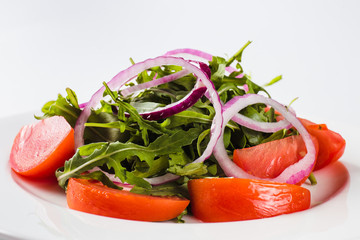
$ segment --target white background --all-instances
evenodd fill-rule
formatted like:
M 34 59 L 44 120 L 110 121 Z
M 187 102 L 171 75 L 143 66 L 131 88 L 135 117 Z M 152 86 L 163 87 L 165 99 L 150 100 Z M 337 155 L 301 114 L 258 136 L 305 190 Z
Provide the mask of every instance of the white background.
M 30 114 L 38 113 L 44 103 L 50 100 L 56 99 L 58 93 L 65 95 L 65 87 L 71 87 L 77 94 L 80 102 L 86 102 L 101 85 L 103 81 L 108 81 L 120 71 L 130 65 L 129 58 L 139 61 L 155 57 L 175 48 L 196 48 L 216 55 L 229 56 L 236 52 L 246 41 L 251 40 L 252 44 L 245 50 L 243 57 L 243 66 L 256 83 L 263 84 L 282 73 L 284 79 L 268 89 L 273 98 L 285 104 L 289 103 L 296 97 L 300 98 L 292 105 L 298 115 L 320 123 L 327 123 L 329 127 L 341 133 L 347 141 L 347 149 L 345 155 L 345 162 L 355 162 L 360 159 L 357 148 L 360 143 L 357 137 L 360 133 L 359 123 L 360 85 L 359 69 L 360 59 L 360 1 L 308 1 L 249 1 L 194 1 L 46 1 L 35 0 L 29 1 L 0 1 L 0 118 L 14 119 L 25 112 Z M 4 129 L 12 126 L 0 126 Z
M 233 55 L 248 39 L 254 42 L 244 52 L 243 61 L 245 71 L 251 74 L 255 82 L 262 84 L 282 73 L 284 80 L 268 89 L 273 97 L 286 105 L 295 97 L 299 97 L 293 106 L 299 115 L 321 122 L 338 121 L 356 124 L 359 116 L 357 106 L 360 102 L 358 65 L 360 64 L 360 1 L 354 1 L 100 1 L 34 1 L 0 1 L 0 58 L 1 100 L 0 117 L 39 109 L 47 101 L 56 98 L 58 93 L 65 94 L 65 88 L 69 87 L 76 91 L 80 101 L 87 101 L 100 86 L 103 81 L 108 81 L 118 72 L 128 66 L 130 57 L 137 61 L 160 55 L 169 50 L 186 47 L 199 49 L 214 54 L 225 56 Z

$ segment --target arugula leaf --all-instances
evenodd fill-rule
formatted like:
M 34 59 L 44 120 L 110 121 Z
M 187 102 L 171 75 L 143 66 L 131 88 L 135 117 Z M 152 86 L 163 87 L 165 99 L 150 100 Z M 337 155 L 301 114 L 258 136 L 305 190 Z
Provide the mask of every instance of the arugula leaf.
M 148 132 L 149 130 L 157 134 L 169 134 L 173 132 L 161 126 L 162 125 L 154 121 L 149 121 L 142 118 L 136 109 L 128 103 L 119 98 L 119 96 L 116 91 L 111 91 L 111 90 L 104 81 L 104 83 L 103 83 L 106 89 L 104 93 L 109 95 L 118 107 L 119 111 L 118 115 L 120 120 L 130 120 L 137 123 L 139 127 L 140 132 L 145 145 L 149 145 L 149 141 Z M 130 116 L 126 119 L 125 114 L 126 111 Z
M 278 131 L 274 133 L 273 133 L 268 137 L 264 139 L 263 139 L 261 143 L 264 143 L 272 141 L 281 139 L 290 135 L 287 134 L 288 130 L 287 129 L 283 129 Z
M 147 195 L 156 196 L 175 196 L 189 198 L 189 197 L 186 184 L 182 185 L 180 185 L 175 182 L 169 182 L 171 183 L 161 184 L 163 185 L 154 186 L 150 189 L 143 188 L 136 186 L 131 189 L 130 192 Z
M 90 127 L 85 128 L 84 137 L 85 143 L 97 142 L 101 141 L 104 142 L 108 142 L 123 141 L 129 138 L 126 133 L 120 131 L 121 128 L 117 127 L 109 128 L 103 126 L 109 126 L 108 123 L 116 122 L 117 118 L 115 115 L 105 112 L 101 112 L 97 114 L 93 111 L 89 118 L 87 123 L 85 125 Z
M 168 168 L 168 172 L 172 173 L 176 175 L 183 176 L 200 176 L 204 175 L 208 173 L 207 166 L 203 163 L 190 163 L 186 165 L 185 166 L 175 165 Z
M 258 94 L 258 92 L 262 91 L 267 94 L 269 98 L 271 98 L 270 94 L 262 87 L 256 84 L 250 80 L 250 76 L 247 76 L 246 83 L 247 84 L 249 89 L 248 93 Z
M 190 75 L 187 75 L 174 81 L 165 84 L 170 88 L 170 89 L 178 91 L 191 91 L 193 88 L 196 82 L 196 77 L 192 74 L 188 74 Z M 164 86 L 165 85 L 160 85 L 159 88 L 163 88 Z
M 210 129 L 207 129 L 203 131 L 199 136 L 197 142 L 197 150 L 199 157 L 202 153 L 203 147 L 202 149 L 201 144 L 206 137 L 210 134 Z
M 79 116 L 81 112 L 81 110 L 72 105 L 69 101 L 60 94 L 58 94 L 58 97 L 56 101 L 50 101 L 45 104 L 42 108 L 42 112 L 45 114 L 41 117 L 35 116 L 35 118 L 39 120 L 53 116 L 63 116 L 72 127 L 74 127 Z
M 147 178 L 152 176 L 161 174 L 166 172 L 166 170 L 169 166 L 169 156 L 167 155 L 163 155 L 165 156 L 161 156 L 157 159 L 154 159 L 154 160 L 151 166 L 150 166 L 145 162 L 138 160 L 135 164 L 135 170 L 131 172 L 135 175 L 135 176 L 143 178 Z
M 183 217 L 184 216 L 188 214 L 187 208 L 185 209 L 184 210 L 180 215 L 176 217 L 176 223 L 184 223 L 186 222 L 182 219 Z
M 66 88 L 67 96 L 66 98 L 69 103 L 74 106 L 74 107 L 79 109 L 78 101 L 77 97 L 75 93 L 72 89 L 68 88 Z
M 182 78 L 123 97 L 120 91 L 113 91 L 104 83 L 105 89 L 104 96 L 108 96 L 109 100 L 102 100 L 99 108 L 93 109 L 85 127 L 84 138 L 86 145 L 80 147 L 72 158 L 55 172 L 60 186 L 65 188 L 69 178 L 74 177 L 99 180 L 109 187 L 115 187 L 103 172 L 85 173 L 95 167 L 99 167 L 104 171 L 114 174 L 122 181 L 135 185 L 134 191 L 138 191 L 143 194 L 158 194 L 171 195 L 183 186 L 177 184 L 169 186 L 152 187 L 144 178 L 159 176 L 168 172 L 181 176 L 182 183 L 192 178 L 199 178 L 207 176 L 223 176 L 223 172 L 213 155 L 204 163 L 192 163 L 194 159 L 200 156 L 210 138 L 210 129 L 215 113 L 213 105 L 207 98 L 203 97 L 188 109 L 165 119 L 150 121 L 142 118 L 139 113 L 152 110 L 175 102 L 184 97 L 194 86 L 197 79 L 194 74 L 188 74 Z M 252 41 L 248 41 L 243 47 L 227 60 L 221 57 L 214 56 L 208 65 L 211 71 L 211 80 L 219 94 L 221 100 L 224 104 L 234 97 L 244 95 L 243 85 L 247 85 L 250 93 L 257 94 L 262 91 L 270 97 L 265 88 L 279 81 L 283 76 L 277 76 L 264 86 L 260 86 L 252 81 L 250 76 L 245 74 L 241 64 L 243 52 Z M 297 133 L 283 130 L 271 134 L 251 130 L 239 125 L 233 121 L 229 121 L 224 132 L 224 144 L 229 155 L 234 149 L 248 147 L 288 136 Z M 59 94 L 57 100 L 46 103 L 42 109 L 44 116 L 35 118 L 40 119 L 56 115 L 63 116 L 74 127 L 77 119 L 81 112 L 75 92 L 67 87 L 65 99 Z M 138 75 L 135 81 L 140 84 L 181 71 L 183 67 L 170 65 L 149 68 Z M 254 104 L 243 109 L 240 113 L 254 120 L 265 122 L 276 122 L 274 109 L 265 111 L 265 104 Z M 236 71 L 228 74 L 225 68 L 236 63 Z M 135 85 L 132 81 L 128 86 Z
M 282 75 L 280 75 L 274 78 L 269 82 L 263 85 L 266 86 L 270 86 L 276 83 L 282 79 Z
M 210 174 L 214 176 L 217 174 L 218 170 L 217 164 L 213 164 L 209 166 L 208 165 L 207 169 Z
M 177 127 L 194 123 L 207 124 L 209 129 L 212 122 L 212 117 L 209 116 L 205 114 L 188 110 L 186 110 L 179 113 L 169 117 L 170 121 L 170 122 L 167 126 L 168 129 L 176 128 Z
M 187 154 L 186 155 L 185 151 L 180 151 L 176 153 L 169 154 L 169 165 L 170 167 L 175 166 L 184 166 L 189 163 L 191 162 L 191 160 Z
M 221 80 L 220 81 L 224 78 L 225 73 L 226 61 L 224 58 L 220 57 L 215 57 L 215 56 L 211 59 L 213 60 L 209 62 L 209 66 L 211 71 L 211 80 L 214 82 Z
M 248 106 L 241 111 L 242 114 L 254 120 L 261 122 L 268 122 L 268 120 L 264 112 L 264 111 L 261 110 L 259 111 L 257 106 L 259 106 L 259 104 L 255 104 L 255 105 Z
M 148 112 L 155 110 L 155 109 L 160 107 L 164 107 L 165 105 L 160 103 L 154 102 L 148 102 L 150 101 L 145 102 L 135 101 L 137 102 L 132 102 L 130 103 L 139 113 Z
M 64 188 L 69 178 L 78 176 L 82 173 L 91 169 L 97 166 L 101 166 L 105 164 L 115 171 L 115 176 L 119 178 L 122 182 L 126 182 L 147 188 L 151 187 L 146 181 L 141 178 L 137 177 L 132 173 L 126 170 L 126 168 L 120 163 L 130 157 L 137 156 L 141 161 L 145 161 L 151 168 L 156 157 L 177 152 L 182 151 L 182 147 L 191 144 L 197 137 L 199 133 L 199 129 L 193 128 L 187 131 L 180 130 L 171 135 L 163 135 L 157 138 L 154 142 L 150 143 L 147 147 L 138 145 L 130 142 L 126 143 L 117 142 L 111 143 L 95 143 L 82 146 L 70 160 L 66 161 L 64 167 L 57 170 L 56 175 L 60 186 Z M 88 156 L 87 154 L 91 152 Z
M 247 147 L 249 147 L 257 145 L 261 143 L 265 138 L 264 134 L 260 132 L 244 127 L 242 127 L 242 130 L 244 134 L 246 137 L 247 143 Z

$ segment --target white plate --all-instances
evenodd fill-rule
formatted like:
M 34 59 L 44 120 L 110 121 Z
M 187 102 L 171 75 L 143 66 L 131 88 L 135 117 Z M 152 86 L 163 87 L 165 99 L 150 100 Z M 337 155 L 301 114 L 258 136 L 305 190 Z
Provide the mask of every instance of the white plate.
M 33 121 L 32 114 L 28 113 L 7 118 L 0 119 L 2 130 L 0 138 L 0 189 L 2 193 L 0 199 L 0 239 L 102 239 L 107 238 L 158 239 L 266 239 L 356 239 L 360 237 L 358 226 L 360 218 L 360 169 L 359 164 L 354 162 L 358 160 L 356 149 L 348 144 L 346 151 L 340 162 L 331 165 L 315 174 L 319 183 L 315 186 L 305 186 L 312 191 L 312 208 L 302 212 L 265 219 L 239 222 L 217 223 L 198 223 L 189 218 L 186 224 L 162 223 L 153 223 L 123 220 L 97 216 L 71 210 L 66 207 L 65 193 L 54 183 L 30 180 L 19 176 L 12 172 L 8 164 L 8 158 L 12 142 L 20 127 Z M 355 139 L 347 139 L 347 143 L 351 142 Z

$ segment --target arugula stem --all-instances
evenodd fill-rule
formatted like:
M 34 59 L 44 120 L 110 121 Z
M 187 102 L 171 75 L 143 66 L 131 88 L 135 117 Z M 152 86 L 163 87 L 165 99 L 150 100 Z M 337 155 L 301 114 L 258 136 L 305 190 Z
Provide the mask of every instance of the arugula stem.
M 317 181 L 314 174 L 313 175 L 313 171 L 309 176 L 308 179 L 310 180 L 311 184 L 312 185 L 316 185 L 317 183 Z
M 135 63 L 133 59 L 131 58 L 129 59 L 132 65 L 136 64 Z
M 223 80 L 221 81 L 224 83 L 234 83 L 239 85 L 243 85 L 247 83 L 246 82 L 247 78 L 245 76 L 241 78 L 230 77 L 224 76 Z
M 229 59 L 226 63 L 226 67 L 230 66 L 233 62 L 234 60 L 238 60 L 238 62 L 241 62 L 241 57 L 244 50 L 251 42 L 252 41 L 248 41 L 242 48 Z
M 282 75 L 278 75 L 280 76 L 277 76 L 274 78 L 269 82 L 263 85 L 264 87 L 273 85 L 275 83 L 281 80 L 282 80 Z
M 91 123 L 85 123 L 85 126 L 88 127 L 92 127 L 107 128 L 118 128 L 119 130 L 119 127 L 111 126 L 109 126 L 105 123 L 106 124 L 102 123 L 95 123 L 89 122 Z M 128 126 L 125 126 L 125 128 L 126 130 L 134 132 L 138 130 Z

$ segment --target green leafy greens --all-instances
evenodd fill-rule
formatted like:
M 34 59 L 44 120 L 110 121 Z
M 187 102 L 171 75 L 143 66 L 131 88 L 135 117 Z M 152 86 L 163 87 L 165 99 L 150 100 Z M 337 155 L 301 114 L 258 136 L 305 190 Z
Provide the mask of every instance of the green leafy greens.
M 203 97 L 191 107 L 166 119 L 151 121 L 142 118 L 140 112 L 149 111 L 175 102 L 184 97 L 194 86 L 196 82 L 196 76 L 189 74 L 181 78 L 125 97 L 121 94 L 121 90 L 113 91 L 104 83 L 106 90 L 103 94 L 110 99 L 101 101 L 101 106 L 97 109 L 93 109 L 87 122 L 84 135 L 85 145 L 76 150 L 75 155 L 56 171 L 56 176 L 61 187 L 66 189 L 69 178 L 81 178 L 97 180 L 112 188 L 120 188 L 107 177 L 107 173 L 112 174 L 122 182 L 134 185 L 132 191 L 137 193 L 161 196 L 166 195 L 187 196 L 186 181 L 193 178 L 214 177 L 224 176 L 215 159 L 211 157 L 203 163 L 191 163 L 201 155 L 208 143 L 210 134 L 210 128 L 215 111 L 211 103 L 207 98 Z M 235 96 L 240 96 L 246 93 L 244 85 L 248 88 L 247 92 L 256 94 L 262 92 L 270 96 L 264 87 L 271 85 L 279 81 L 283 76 L 278 76 L 262 87 L 252 81 L 250 76 L 245 74 L 241 64 L 243 52 L 251 42 L 249 41 L 233 56 L 227 60 L 221 57 L 215 57 L 208 63 L 211 71 L 211 80 L 219 94 L 221 100 L 224 104 Z M 291 134 L 297 134 L 286 131 L 280 131 L 272 134 L 254 131 L 230 121 L 226 126 L 224 137 L 225 146 L 230 154 L 234 149 L 254 146 L 269 141 L 283 138 Z M 73 128 L 82 111 L 79 105 L 77 96 L 73 90 L 66 88 L 66 98 L 59 94 L 57 99 L 46 103 L 42 108 L 43 116 L 35 117 L 41 119 L 57 115 L 63 116 Z M 276 116 L 273 109 L 267 110 L 265 104 L 255 104 L 242 109 L 241 114 L 258 121 L 267 122 L 276 122 Z M 182 70 L 180 66 L 160 66 L 148 69 L 137 76 L 135 80 L 138 85 Z M 153 188 L 146 179 L 162 175 L 166 173 L 171 173 L 179 176 L 178 181 Z M 236 61 L 236 71 L 227 75 L 226 68 Z M 92 171 L 96 167 L 101 170 Z

